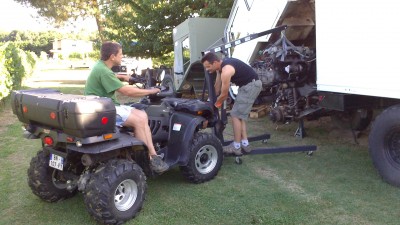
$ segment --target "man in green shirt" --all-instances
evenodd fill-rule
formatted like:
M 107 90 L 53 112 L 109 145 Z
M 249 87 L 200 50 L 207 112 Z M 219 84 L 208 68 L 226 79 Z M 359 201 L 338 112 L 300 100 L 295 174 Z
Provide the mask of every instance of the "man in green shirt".
M 111 98 L 116 106 L 117 117 L 116 122 L 116 126 L 122 126 L 131 127 L 134 129 L 135 137 L 144 142 L 149 150 L 150 166 L 155 173 L 162 173 L 168 169 L 168 166 L 156 153 L 152 140 L 151 132 L 148 123 L 148 117 L 145 111 L 139 110 L 126 105 L 120 105 L 116 97 L 115 92 L 118 92 L 123 95 L 131 97 L 140 97 L 158 93 L 161 91 L 157 88 L 149 89 L 140 89 L 129 85 L 125 85 L 119 80 L 129 81 L 129 77 L 125 75 L 115 75 L 111 69 L 114 66 L 121 65 L 122 55 L 123 57 L 121 45 L 115 42 L 106 42 L 102 44 L 101 51 L 101 60 L 98 61 L 93 68 L 86 82 L 84 93 L 86 95 L 93 95 Z

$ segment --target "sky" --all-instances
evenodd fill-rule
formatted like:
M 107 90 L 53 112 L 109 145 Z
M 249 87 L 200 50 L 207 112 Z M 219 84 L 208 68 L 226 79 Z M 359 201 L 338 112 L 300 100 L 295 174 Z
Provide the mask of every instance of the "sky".
M 32 8 L 28 8 L 18 3 L 13 0 L 1 0 L 0 15 L 0 31 L 9 32 L 13 30 L 28 31 L 26 30 L 34 31 L 38 31 L 51 30 L 52 26 L 47 23 L 44 19 L 39 19 L 35 18 L 37 15 L 36 10 Z M 88 20 L 84 22 L 76 23 L 76 28 L 68 28 L 72 30 L 76 29 L 77 31 L 83 28 L 87 30 L 94 31 L 96 30 L 96 26 L 94 20 Z

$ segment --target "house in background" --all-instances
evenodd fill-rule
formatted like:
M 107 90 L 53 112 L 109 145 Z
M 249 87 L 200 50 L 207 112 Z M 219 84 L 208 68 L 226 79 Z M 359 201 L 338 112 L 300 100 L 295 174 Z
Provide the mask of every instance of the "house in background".
M 79 53 L 82 57 L 83 58 L 87 58 L 89 53 L 94 51 L 93 50 L 93 42 L 91 41 L 78 40 L 70 39 L 64 39 L 58 40 L 56 39 L 53 43 L 53 48 L 51 51 L 53 54 L 53 58 L 56 59 L 68 59 L 71 54 L 74 53 Z

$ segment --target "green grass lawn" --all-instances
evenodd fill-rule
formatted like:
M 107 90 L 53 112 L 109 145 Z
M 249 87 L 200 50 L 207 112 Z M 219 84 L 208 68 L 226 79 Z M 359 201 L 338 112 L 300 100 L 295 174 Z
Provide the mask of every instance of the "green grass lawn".
M 192 184 L 185 181 L 177 167 L 158 177 L 148 179 L 148 190 L 144 207 L 137 217 L 126 224 L 241 224 L 390 224 L 399 224 L 400 212 L 400 190 L 383 182 L 374 168 L 368 153 L 366 133 L 359 140 L 360 144 L 355 144 L 351 132 L 333 126 L 328 118 L 317 121 L 305 122 L 307 137 L 301 140 L 293 137 L 297 124 L 275 126 L 264 117 L 249 120 L 250 136 L 269 132 L 272 137 L 266 145 L 260 142 L 254 143 L 255 146 L 282 146 L 312 144 L 318 146 L 318 150 L 310 157 L 303 153 L 289 153 L 265 155 L 244 156 L 242 165 L 236 164 L 233 157 L 225 157 L 220 173 L 212 180 L 202 184 Z M 68 200 L 55 203 L 47 203 L 32 194 L 27 182 L 27 170 L 31 159 L 41 147 L 39 140 L 26 140 L 21 137 L 22 131 L 20 124 L 7 106 L 0 114 L 1 121 L 0 132 L 1 137 L 0 148 L 0 224 L 96 224 L 86 211 L 81 193 Z M 83 87 L 64 87 L 59 90 L 65 93 L 81 93 Z M 232 131 L 229 125 L 225 133 L 226 140 L 232 138 Z

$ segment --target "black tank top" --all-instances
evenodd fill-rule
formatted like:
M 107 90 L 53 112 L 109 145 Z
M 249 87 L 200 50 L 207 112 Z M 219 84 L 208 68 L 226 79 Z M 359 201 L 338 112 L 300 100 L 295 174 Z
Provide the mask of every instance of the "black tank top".
M 226 65 L 230 65 L 235 69 L 235 73 L 231 78 L 231 82 L 240 87 L 245 85 L 252 81 L 254 78 L 254 80 L 258 80 L 258 74 L 254 71 L 255 70 L 245 63 L 237 59 L 233 58 L 224 58 L 222 63 L 221 66 L 221 70 Z

